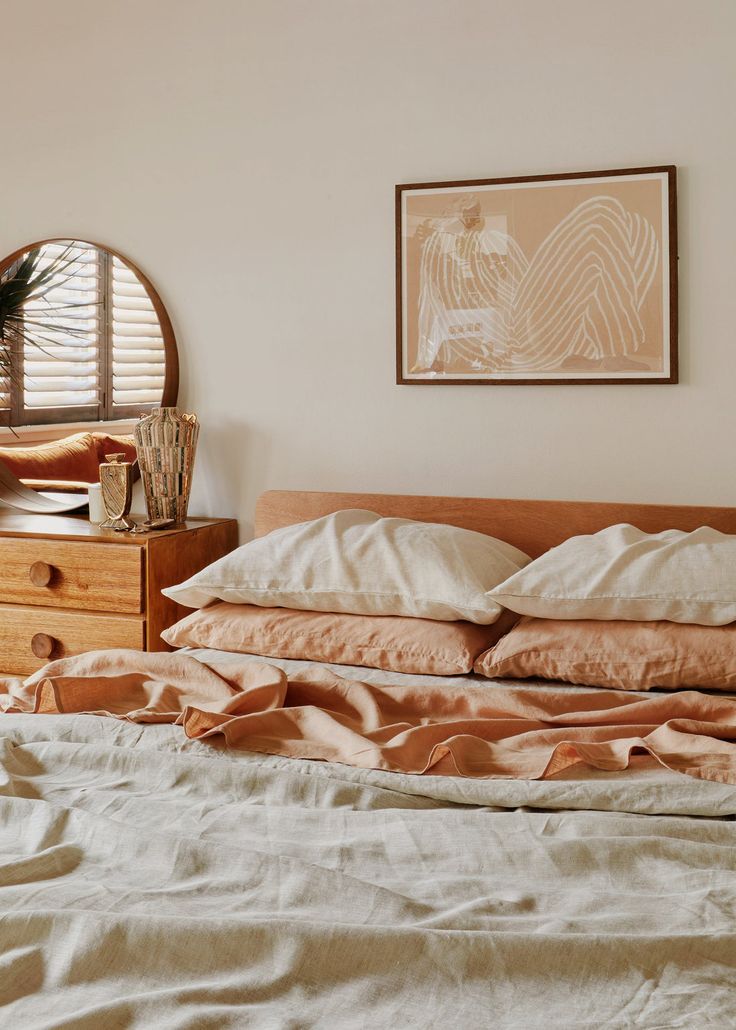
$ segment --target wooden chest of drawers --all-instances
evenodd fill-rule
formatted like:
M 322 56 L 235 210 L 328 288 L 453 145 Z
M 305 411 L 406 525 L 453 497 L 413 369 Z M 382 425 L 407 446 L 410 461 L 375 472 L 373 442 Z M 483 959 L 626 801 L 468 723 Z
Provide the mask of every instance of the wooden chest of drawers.
M 112 647 L 132 647 L 153 651 L 170 649 L 160 638 L 161 632 L 187 612 L 160 593 L 162 588 L 180 582 L 237 546 L 237 523 L 231 519 L 192 519 L 174 529 L 138 535 L 102 530 L 81 518 L 4 513 L 0 514 L 0 672 L 26 676 L 50 660 L 90 650 Z

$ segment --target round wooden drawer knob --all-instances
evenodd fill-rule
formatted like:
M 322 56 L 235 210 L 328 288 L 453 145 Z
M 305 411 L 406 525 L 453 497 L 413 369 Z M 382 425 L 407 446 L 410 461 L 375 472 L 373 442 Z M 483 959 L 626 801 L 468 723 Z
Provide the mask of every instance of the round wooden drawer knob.
M 32 584 L 38 587 L 48 587 L 54 575 L 54 567 L 46 562 L 40 561 L 36 561 L 31 566 L 29 572 L 29 577 Z
M 57 641 L 50 635 L 43 633 L 37 633 L 33 635 L 31 642 L 31 649 L 35 657 L 42 659 L 47 659 L 51 657 L 57 645 Z

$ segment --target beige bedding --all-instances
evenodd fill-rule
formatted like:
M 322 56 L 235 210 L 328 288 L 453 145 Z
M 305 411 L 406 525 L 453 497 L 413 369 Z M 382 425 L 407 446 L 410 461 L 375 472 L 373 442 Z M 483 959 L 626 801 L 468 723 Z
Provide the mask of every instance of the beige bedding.
M 2 715 L 0 727 L 0 1027 L 36 1028 L 365 1027 L 727 1027 L 736 1023 L 736 831 L 736 788 L 663 770 L 641 755 L 629 771 L 585 773 L 577 766 L 547 781 L 478 780 L 409 775 L 232 751 L 184 738 L 178 726 L 137 724 L 85 715 Z

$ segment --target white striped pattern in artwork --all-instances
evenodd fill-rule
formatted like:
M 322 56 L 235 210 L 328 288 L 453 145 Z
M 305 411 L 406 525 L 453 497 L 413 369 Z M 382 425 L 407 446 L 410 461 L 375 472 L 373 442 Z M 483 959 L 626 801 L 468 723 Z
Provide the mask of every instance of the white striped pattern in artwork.
M 654 228 L 644 217 L 627 211 L 618 199 L 600 195 L 577 205 L 543 240 L 530 262 L 513 236 L 480 226 L 449 234 L 440 220 L 428 234 L 422 249 L 419 298 L 419 347 L 414 372 L 440 367 L 445 370 L 463 366 L 491 372 L 540 372 L 574 368 L 578 363 L 606 361 L 626 368 L 646 341 L 640 311 L 659 267 L 660 248 Z M 462 332 L 469 310 L 479 311 L 474 333 Z M 462 313 L 456 337 L 449 330 L 455 313 Z

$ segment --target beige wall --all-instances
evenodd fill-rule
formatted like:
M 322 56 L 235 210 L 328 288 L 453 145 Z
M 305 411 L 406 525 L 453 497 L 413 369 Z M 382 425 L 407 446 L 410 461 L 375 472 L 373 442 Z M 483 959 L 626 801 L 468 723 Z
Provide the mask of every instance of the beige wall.
M 736 5 L 730 0 L 149 0 L 102 3 L 95 0 L 5 0 L 2 4 L 0 250 L 48 235 L 74 235 L 110 242 L 136 260 L 157 283 L 175 322 L 182 356 L 184 405 L 199 412 L 204 425 L 194 504 L 199 512 L 239 514 L 247 531 L 256 494 L 270 487 L 736 503 L 736 137 L 734 133 Z M 681 385 L 602 387 L 398 387 L 393 384 L 394 313 L 393 186 L 395 182 L 657 164 L 680 165 Z

